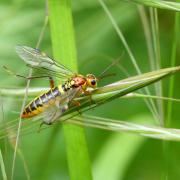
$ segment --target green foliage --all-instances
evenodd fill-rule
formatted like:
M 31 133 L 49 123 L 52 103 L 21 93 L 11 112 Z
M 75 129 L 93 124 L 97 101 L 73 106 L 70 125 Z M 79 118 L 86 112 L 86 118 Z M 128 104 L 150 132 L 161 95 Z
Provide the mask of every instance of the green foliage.
M 7 180 L 7 174 L 6 176 L 5 166 L 3 160 L 2 153 L 0 149 L 0 163 L 2 175 L 3 180 Z
M 87 137 L 88 151 L 85 141 L 83 129 L 79 127 L 65 128 L 65 140 L 60 126 L 44 127 L 46 129 L 37 134 L 39 122 L 24 121 L 19 147 L 21 151 L 17 155 L 14 174 L 14 179 L 23 179 L 27 178 L 34 179 L 67 179 L 71 178 L 83 179 L 86 174 L 91 179 L 87 150 L 90 154 L 94 179 L 148 179 L 159 179 L 164 176 L 168 179 L 179 179 L 180 175 L 179 170 L 179 153 L 180 147 L 178 142 L 171 143 L 167 149 L 162 146 L 161 140 L 154 140 L 141 136 L 146 135 L 154 138 L 176 140 L 180 132 L 171 128 L 179 129 L 179 102 L 173 102 L 169 99 L 161 104 L 165 110 L 159 117 L 159 104 L 154 101 L 146 103 L 140 98 L 119 98 L 120 94 L 109 103 L 108 99 L 118 91 L 105 95 L 107 102 L 85 113 L 95 115 L 94 121 L 86 116 L 85 121 L 79 121 L 89 125 L 96 121 L 93 125 L 96 129 L 87 127 L 85 132 Z M 138 75 L 132 63 L 133 56 L 139 69 L 143 74 L 152 71 L 148 58 L 156 59 L 159 52 L 161 61 L 160 68 L 169 68 L 173 66 L 179 66 L 178 61 L 180 57 L 179 50 L 179 18 L 176 13 L 180 10 L 180 3 L 169 1 L 142 0 L 120 1 L 116 0 L 110 1 L 84 1 L 80 0 L 72 1 L 72 9 L 73 25 L 70 16 L 66 16 L 66 9 L 68 5 L 68 14 L 72 12 L 69 4 L 65 3 L 60 12 L 53 0 L 49 0 L 50 6 L 49 12 L 50 16 L 50 25 L 46 30 L 40 48 L 59 61 L 83 74 L 92 73 L 98 75 L 115 59 L 125 52 L 119 63 L 108 71 L 116 74 L 116 76 L 107 78 L 99 83 L 99 93 L 103 90 L 109 90 L 102 86 L 118 81 L 122 82 L 127 80 L 118 80 L 127 78 L 127 73 L 131 76 Z M 45 12 L 45 2 L 19 0 L 11 1 L 2 0 L 0 4 L 0 65 L 6 65 L 20 74 L 27 75 L 28 69 L 14 52 L 15 45 L 20 44 L 35 47 L 44 22 Z M 24 80 L 12 77 L 2 69 L 0 73 L 1 77 L 1 87 L 5 88 L 1 92 L 1 119 L 6 121 L 10 131 L 17 131 L 16 127 L 18 114 L 13 111 L 19 112 L 22 104 L 22 93 L 26 84 Z M 2 139 L 0 145 L 3 161 L 0 157 L 2 172 L 0 179 L 10 175 L 12 168 L 12 157 L 14 150 L 12 145 L 15 141 L 7 139 Z M 168 78 L 162 81 L 163 97 L 172 96 L 179 100 L 179 72 L 174 77 L 173 83 L 169 84 Z M 47 80 L 35 80 L 31 82 L 31 87 L 48 87 Z M 151 95 L 145 95 L 151 97 L 160 96 L 151 84 L 148 90 Z M 6 137 L 10 137 L 9 132 L 1 120 L 0 129 L 0 135 L 2 130 Z M 115 130 L 108 127 L 113 119 L 118 119 L 112 124 L 121 128 L 115 133 L 107 130 Z M 160 126 L 160 120 L 162 115 L 166 117 L 168 129 Z M 33 96 L 37 93 L 37 89 L 30 89 Z M 96 94 L 93 98 L 104 98 L 100 94 Z M 107 126 L 106 130 L 99 130 L 102 125 Z M 168 119 L 165 113 L 168 101 Z M 132 135 L 126 134 L 122 130 L 133 133 Z M 153 52 L 146 50 L 147 44 Z M 66 158 L 66 147 L 68 152 L 68 162 Z M 154 42 L 160 47 L 158 52 Z M 110 121 L 105 125 L 104 118 Z M 92 107 L 88 100 L 87 107 Z M 154 78 L 150 72 L 149 79 Z M 77 129 L 76 137 L 72 137 Z M 142 27 L 141 19 L 145 22 Z M 142 11 L 146 12 L 142 18 Z M 15 92 L 14 88 L 21 88 Z M 155 32 L 152 37 L 152 28 Z M 75 33 L 75 42 L 72 34 Z M 156 99 L 163 100 L 162 96 Z M 163 70 L 157 72 L 164 74 Z M 57 32 L 56 27 L 61 27 Z M 11 96 L 16 93 L 16 98 Z M 64 1 L 56 1 L 60 4 Z M 77 47 L 77 59 L 75 49 Z M 122 72 L 122 66 L 126 70 Z M 147 108 L 147 103 L 151 110 Z M 151 116 L 153 111 L 155 116 Z M 156 116 L 158 121 L 154 121 Z M 129 79 L 133 80 L 136 76 Z M 152 103 L 155 107 L 155 113 Z M 123 119 L 125 121 L 117 121 Z M 78 156 L 82 153 L 82 157 Z

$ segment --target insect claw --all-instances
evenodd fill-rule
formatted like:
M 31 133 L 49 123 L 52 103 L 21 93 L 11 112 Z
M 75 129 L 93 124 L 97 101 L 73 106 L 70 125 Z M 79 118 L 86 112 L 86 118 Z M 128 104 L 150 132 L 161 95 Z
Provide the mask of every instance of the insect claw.
M 84 91 L 84 94 L 87 95 L 91 95 L 91 92 L 89 91 Z
M 71 103 L 71 105 L 74 105 L 78 107 L 81 105 L 79 101 L 75 100 L 72 100 Z
M 77 111 L 79 115 L 82 115 L 82 112 L 78 109 Z
M 48 125 L 52 125 L 52 122 L 47 122 L 49 123 L 45 122 L 41 122 L 40 126 L 39 127 L 37 132 L 40 133 L 41 128 L 44 124 Z
M 37 131 L 37 133 L 40 133 L 41 128 L 43 124 L 46 124 L 43 122 L 42 121 Z

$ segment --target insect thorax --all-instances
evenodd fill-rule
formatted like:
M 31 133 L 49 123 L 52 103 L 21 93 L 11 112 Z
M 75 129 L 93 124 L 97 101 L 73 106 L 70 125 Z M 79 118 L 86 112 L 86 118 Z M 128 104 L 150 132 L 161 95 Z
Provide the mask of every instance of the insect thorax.
M 63 91 L 67 91 L 71 89 L 81 87 L 79 86 L 83 87 L 85 84 L 86 86 L 86 78 L 84 76 L 80 75 L 77 75 L 73 77 L 65 82 L 62 86 Z
M 65 91 L 67 91 L 73 88 L 74 83 L 75 82 L 71 79 L 67 81 L 62 85 L 62 89 Z

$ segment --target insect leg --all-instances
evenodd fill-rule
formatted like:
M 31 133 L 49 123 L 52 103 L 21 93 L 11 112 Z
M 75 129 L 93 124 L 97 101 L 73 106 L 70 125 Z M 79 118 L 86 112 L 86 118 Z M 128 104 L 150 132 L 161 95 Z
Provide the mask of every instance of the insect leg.
M 72 100 L 70 103 L 70 105 L 74 105 L 78 107 L 81 105 L 79 101 L 75 100 Z
M 53 114 L 52 115 L 49 121 L 50 122 L 46 122 L 47 125 L 50 125 L 54 123 L 57 119 L 58 118 L 60 118 L 62 114 L 68 110 L 68 106 L 69 105 L 65 104 L 59 108 L 59 111 L 57 111 Z
M 49 76 L 50 87 L 53 88 L 55 87 L 55 84 L 53 78 Z
M 68 110 L 68 105 L 67 104 L 63 106 L 61 110 L 62 112 L 63 113 Z
M 55 84 L 53 78 L 51 76 L 47 76 L 43 75 L 45 76 L 38 76 L 24 77 L 27 79 L 31 79 L 44 78 L 49 78 L 50 87 L 53 88 L 55 87 Z M 18 76 L 20 76 L 19 74 Z M 21 77 L 22 77 L 22 76 L 21 75 Z
M 92 98 L 92 93 L 89 91 L 83 90 L 84 94 L 88 96 L 89 96 L 89 98 L 92 106 L 94 104 L 94 102 Z M 94 107 L 92 107 L 92 108 L 93 108 Z
M 42 76 L 36 76 L 26 77 L 18 74 L 15 76 L 20 77 L 27 79 L 31 79 L 32 81 L 32 79 L 45 78 L 49 78 L 50 88 L 54 88 L 55 86 L 55 84 L 53 78 L 50 76 L 44 76 L 46 75 Z
M 42 122 L 41 122 L 37 131 L 37 133 L 40 133 L 41 130 L 43 125 L 48 123 Z
M 70 103 L 70 105 L 75 105 L 77 107 L 80 107 L 80 105 L 81 105 L 79 101 L 75 100 L 72 100 Z M 82 114 L 79 109 L 79 108 L 77 110 L 77 113 L 78 111 L 79 115 L 83 115 Z
M 32 79 L 43 78 L 49 78 L 50 86 L 52 88 L 54 88 L 55 87 L 53 78 L 50 76 L 46 75 L 38 76 L 34 76 L 28 77 L 18 74 L 17 74 L 8 68 L 9 67 L 4 66 L 3 67 L 9 74 L 19 78 L 22 78 L 27 80 L 31 79 L 32 81 Z

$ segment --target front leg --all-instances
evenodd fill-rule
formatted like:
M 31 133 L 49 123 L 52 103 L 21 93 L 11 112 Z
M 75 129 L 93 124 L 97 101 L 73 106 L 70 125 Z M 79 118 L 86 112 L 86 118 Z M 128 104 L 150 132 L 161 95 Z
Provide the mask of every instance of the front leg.
M 81 105 L 79 101 L 73 99 L 70 103 L 70 105 L 75 105 L 73 106 L 79 107 Z
M 85 95 L 87 95 L 89 98 L 92 106 L 94 103 L 95 103 L 92 98 L 92 92 L 90 91 L 84 90 L 82 89 Z
M 75 100 L 72 100 L 70 103 L 70 105 L 73 105 L 77 107 L 80 107 L 80 105 L 81 105 L 79 101 Z M 80 108 L 77 108 L 77 113 L 78 111 L 79 115 L 83 115 L 82 114 L 79 109 Z

